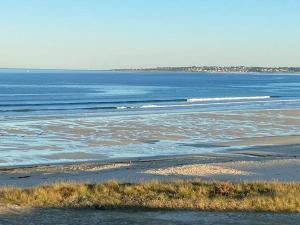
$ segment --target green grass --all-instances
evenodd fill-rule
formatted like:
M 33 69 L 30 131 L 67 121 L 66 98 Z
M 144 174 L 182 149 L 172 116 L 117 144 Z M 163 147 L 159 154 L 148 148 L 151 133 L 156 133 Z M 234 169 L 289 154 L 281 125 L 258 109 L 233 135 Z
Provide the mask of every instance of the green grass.
M 240 183 L 218 182 L 188 181 L 164 182 L 154 181 L 136 184 L 124 184 L 113 181 L 97 184 L 59 183 L 51 185 L 25 189 L 10 187 L 0 188 L 0 203 L 7 205 L 16 205 L 30 207 L 65 208 L 79 208 L 118 209 L 132 208 L 135 209 L 170 209 L 191 210 L 214 211 L 248 211 L 281 212 L 300 212 L 300 184 L 292 184 L 272 182 L 266 183 Z

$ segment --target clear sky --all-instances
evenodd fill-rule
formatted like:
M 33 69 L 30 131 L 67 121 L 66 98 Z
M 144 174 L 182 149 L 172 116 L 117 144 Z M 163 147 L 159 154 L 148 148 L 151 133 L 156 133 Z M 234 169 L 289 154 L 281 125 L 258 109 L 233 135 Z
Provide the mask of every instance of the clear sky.
M 0 67 L 96 69 L 152 67 L 163 66 L 219 65 L 223 66 L 232 65 L 265 66 L 300 66 L 300 0 L 295 0 L 1 0 L 0 5 Z

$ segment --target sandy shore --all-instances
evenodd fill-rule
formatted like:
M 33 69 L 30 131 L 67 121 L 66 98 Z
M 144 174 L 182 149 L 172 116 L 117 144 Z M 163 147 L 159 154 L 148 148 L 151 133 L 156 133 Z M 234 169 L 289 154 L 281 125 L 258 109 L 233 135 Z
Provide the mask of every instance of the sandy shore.
M 300 136 L 284 136 L 286 137 L 243 138 L 230 142 L 217 143 L 216 146 L 250 146 L 242 150 L 236 148 L 230 151 L 206 154 L 133 158 L 108 159 L 100 154 L 85 154 L 75 151 L 71 153 L 57 153 L 50 156 L 50 158 L 87 159 L 92 157 L 98 161 L 90 162 L 11 167 L 0 167 L 0 186 L 6 186 L 29 187 L 63 181 L 95 183 L 111 180 L 117 180 L 121 182 L 141 182 L 149 180 L 156 180 L 171 181 L 181 179 L 221 180 L 226 181 L 267 181 L 300 182 Z M 246 213 L 237 212 L 233 213 L 176 211 L 139 211 L 138 213 L 130 211 L 113 211 L 58 209 L 29 209 L 16 206 L 4 206 L 0 204 L 0 224 L 12 224 L 16 225 L 31 224 L 110 224 L 204 224 L 208 225 L 217 224 L 223 225 L 236 224 L 236 220 L 240 224 L 253 224 L 257 225 L 274 224 L 299 224 L 299 214 Z M 200 142 L 197 147 L 204 146 Z
M 169 156 L 157 157 L 135 158 L 108 160 L 104 160 L 96 162 L 91 162 L 67 164 L 41 165 L 38 166 L 9 168 L 0 168 L 0 186 L 12 186 L 27 187 L 44 184 L 63 181 L 82 182 L 103 182 L 109 180 L 117 180 L 123 182 L 139 182 L 149 180 L 203 179 L 208 180 L 252 181 L 270 181 L 295 182 L 300 182 L 300 145 L 285 145 L 256 147 L 244 150 L 219 153 L 196 155 Z
M 256 146 L 271 145 L 271 147 L 273 147 L 275 145 L 296 145 L 300 144 L 300 136 L 298 135 L 292 135 L 290 136 L 280 136 L 260 137 L 244 138 L 233 140 L 235 141 L 221 142 L 217 143 L 218 145 L 225 146 Z M 284 153 L 284 151 L 281 152 Z M 271 149 L 272 152 L 272 148 Z
M 37 163 L 57 163 L 69 160 L 103 160 L 109 158 L 139 156 L 150 156 L 163 154 L 174 155 L 180 151 L 184 154 L 192 154 L 196 152 L 215 151 L 225 150 L 232 147 L 262 145 L 266 144 L 281 145 L 300 144 L 300 109 L 277 109 L 273 110 L 225 111 L 170 113 L 163 113 L 150 115 L 134 115 L 112 116 L 103 117 L 98 115 L 82 117 L 66 116 L 50 116 L 29 118 L 13 117 L 0 120 L 0 166 L 32 164 Z

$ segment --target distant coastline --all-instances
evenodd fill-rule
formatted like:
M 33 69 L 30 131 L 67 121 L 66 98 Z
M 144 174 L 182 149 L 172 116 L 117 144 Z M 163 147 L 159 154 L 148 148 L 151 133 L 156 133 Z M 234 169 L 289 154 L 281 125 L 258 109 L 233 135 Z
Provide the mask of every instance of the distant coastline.
M 189 66 L 185 67 L 162 67 L 144 68 L 110 69 L 58 69 L 36 68 L 0 68 L 0 73 L 8 73 L 17 72 L 24 73 L 28 72 L 33 73 L 50 73 L 48 72 L 55 73 L 80 73 L 85 72 L 89 73 L 106 72 L 194 72 L 217 73 L 265 73 L 274 74 L 278 73 L 285 74 L 300 74 L 300 67 L 258 67 L 236 66 Z
M 235 66 L 226 67 L 219 66 L 193 66 L 189 67 L 160 67 L 150 68 L 128 69 L 118 69 L 114 71 L 159 71 L 180 72 L 203 72 L 222 73 L 283 73 L 296 74 L 300 74 L 300 67 L 257 67 Z

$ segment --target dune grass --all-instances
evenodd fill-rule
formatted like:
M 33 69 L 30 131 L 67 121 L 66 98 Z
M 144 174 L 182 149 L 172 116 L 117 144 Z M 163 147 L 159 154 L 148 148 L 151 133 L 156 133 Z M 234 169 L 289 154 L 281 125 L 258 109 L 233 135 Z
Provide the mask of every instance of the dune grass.
M 36 187 L 28 189 L 23 189 L 11 187 L 0 188 L 0 203 L 6 205 L 17 205 L 27 207 L 68 208 L 85 208 L 108 209 L 170 209 L 191 210 L 214 211 L 233 211 L 296 212 L 300 212 L 300 184 L 290 184 L 273 182 L 265 183 L 241 183 L 219 182 L 187 181 L 165 182 L 154 181 L 136 184 L 120 183 L 113 181 L 97 184 L 59 183 L 51 185 Z

